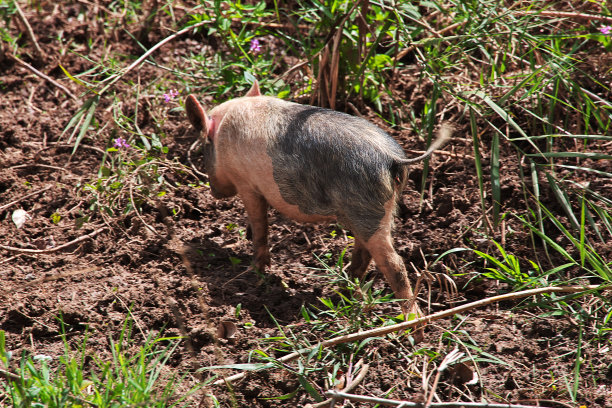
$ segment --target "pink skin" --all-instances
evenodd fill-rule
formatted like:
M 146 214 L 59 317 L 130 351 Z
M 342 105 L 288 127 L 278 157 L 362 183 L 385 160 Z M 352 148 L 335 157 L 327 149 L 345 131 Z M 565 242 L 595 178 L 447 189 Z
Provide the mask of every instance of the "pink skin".
M 265 109 L 274 108 L 276 99 L 262 95 L 256 81 L 245 97 L 229 101 L 213 109 L 208 115 L 193 95 L 188 96 L 185 103 L 186 114 L 193 126 L 201 132 L 205 143 L 213 143 L 215 150 L 215 162 L 213 171 L 208 172 L 213 195 L 218 198 L 228 197 L 238 194 L 243 201 L 248 217 L 254 248 L 254 267 L 262 271 L 270 264 L 267 209 L 270 205 L 289 218 L 302 222 L 320 222 L 333 221 L 336 217 L 307 214 L 303 213 L 297 206 L 287 203 L 282 197 L 278 187 L 274 181 L 272 163 L 266 151 L 265 137 L 274 137 L 273 130 L 267 133 L 261 130 L 273 129 L 274 124 L 266 123 Z M 363 278 L 372 258 L 383 274 L 398 298 L 413 300 L 414 296 L 403 261 L 393 248 L 391 234 L 394 210 L 401 186 L 397 185 L 391 200 L 385 204 L 385 214 L 377 231 L 367 239 L 356 237 L 352 260 L 349 270 L 354 277 Z M 410 312 L 420 314 L 417 306 L 412 302 L 412 307 L 405 303 L 402 309 L 406 313 Z

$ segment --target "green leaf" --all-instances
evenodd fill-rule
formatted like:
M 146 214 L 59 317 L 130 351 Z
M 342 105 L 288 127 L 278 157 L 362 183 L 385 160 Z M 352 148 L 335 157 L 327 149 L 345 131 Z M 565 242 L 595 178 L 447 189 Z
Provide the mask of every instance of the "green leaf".
M 302 386 L 308 393 L 310 396 L 314 398 L 316 402 L 321 402 L 324 400 L 321 396 L 304 375 L 298 375 L 298 380 Z
M 531 154 L 525 154 L 526 157 L 533 157 L 556 158 L 577 158 L 599 160 L 608 160 L 612 159 L 612 155 L 608 154 L 591 152 L 541 152 L 543 153 Z
M 60 64 L 58 64 L 59 66 L 66 76 L 74 82 L 86 88 L 90 91 L 97 94 L 97 92 L 87 84 L 70 74 L 68 70 Z
M 98 104 L 100 99 L 99 95 L 94 96 L 96 97 L 91 98 L 91 102 L 86 114 L 81 125 L 79 134 L 76 139 L 71 155 L 74 155 L 80 143 L 89 129 L 92 120 Z M 70 143 L 70 140 L 67 142 Z
M 484 188 L 484 174 L 482 166 L 478 134 L 478 128 L 473 108 L 470 107 L 469 111 L 470 115 L 470 128 L 472 136 L 474 156 L 476 172 L 478 181 L 481 205 L 483 220 L 486 216 L 485 191 Z M 483 221 L 483 225 L 487 226 L 487 223 Z
M 256 78 L 250 71 L 246 70 L 243 75 L 244 75 L 244 78 L 247 83 L 252 84 L 256 81 Z
M 556 180 L 550 173 L 545 173 L 550 186 L 554 194 L 564 211 L 568 217 L 573 227 L 577 230 L 579 230 L 579 223 L 573 211 L 572 207 L 566 194 L 560 187 Z

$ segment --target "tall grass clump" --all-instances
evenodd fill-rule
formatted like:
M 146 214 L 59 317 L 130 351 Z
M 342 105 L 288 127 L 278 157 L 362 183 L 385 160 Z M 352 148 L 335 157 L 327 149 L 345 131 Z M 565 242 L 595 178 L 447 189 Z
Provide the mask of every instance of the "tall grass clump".
M 167 363 L 179 345 L 179 338 L 150 334 L 141 345 L 135 340 L 131 320 L 127 319 L 117 338 L 109 337 L 109 348 L 106 354 L 100 351 L 92 352 L 88 346 L 88 335 L 84 339 L 78 350 L 73 350 L 64 335 L 64 352 L 63 356 L 32 355 L 25 352 L 19 358 L 8 351 L 4 332 L 0 330 L 0 376 L 5 378 L 0 391 L 2 406 L 25 407 L 43 407 L 56 408 L 69 406 L 112 407 L 139 406 L 162 407 L 178 407 L 191 405 L 190 398 L 202 385 L 191 388 L 185 386 L 186 379 L 172 372 Z

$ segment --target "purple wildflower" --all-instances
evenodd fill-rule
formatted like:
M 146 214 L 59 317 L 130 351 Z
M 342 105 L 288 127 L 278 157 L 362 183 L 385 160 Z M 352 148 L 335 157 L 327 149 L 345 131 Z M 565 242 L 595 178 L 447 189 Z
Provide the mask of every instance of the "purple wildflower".
M 119 148 L 129 148 L 130 146 L 125 139 L 121 138 L 114 139 L 114 147 Z
M 259 40 L 255 38 L 256 39 L 252 39 L 250 43 L 250 50 L 251 52 L 256 53 L 261 52 L 261 49 Z
M 169 93 L 165 94 L 163 94 L 164 100 L 167 103 L 174 99 L 179 94 L 178 91 L 174 90 L 170 90 Z
M 602 33 L 605 35 L 611 34 L 612 32 L 612 26 L 601 26 L 600 31 Z

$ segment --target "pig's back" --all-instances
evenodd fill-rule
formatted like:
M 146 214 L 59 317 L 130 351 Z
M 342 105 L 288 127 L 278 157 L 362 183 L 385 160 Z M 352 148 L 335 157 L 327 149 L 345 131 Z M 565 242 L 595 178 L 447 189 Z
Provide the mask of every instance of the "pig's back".
M 403 150 L 388 134 L 366 120 L 336 111 L 273 99 L 269 101 L 268 118 L 277 130 L 267 136 L 267 152 L 272 162 L 273 176 L 283 198 L 288 203 L 298 206 L 303 213 L 337 217 L 356 233 L 367 239 L 375 232 L 385 212 L 384 205 L 394 197 L 394 180 L 397 179 L 402 187 L 406 174 L 405 167 L 397 165 L 394 159 L 405 157 Z

